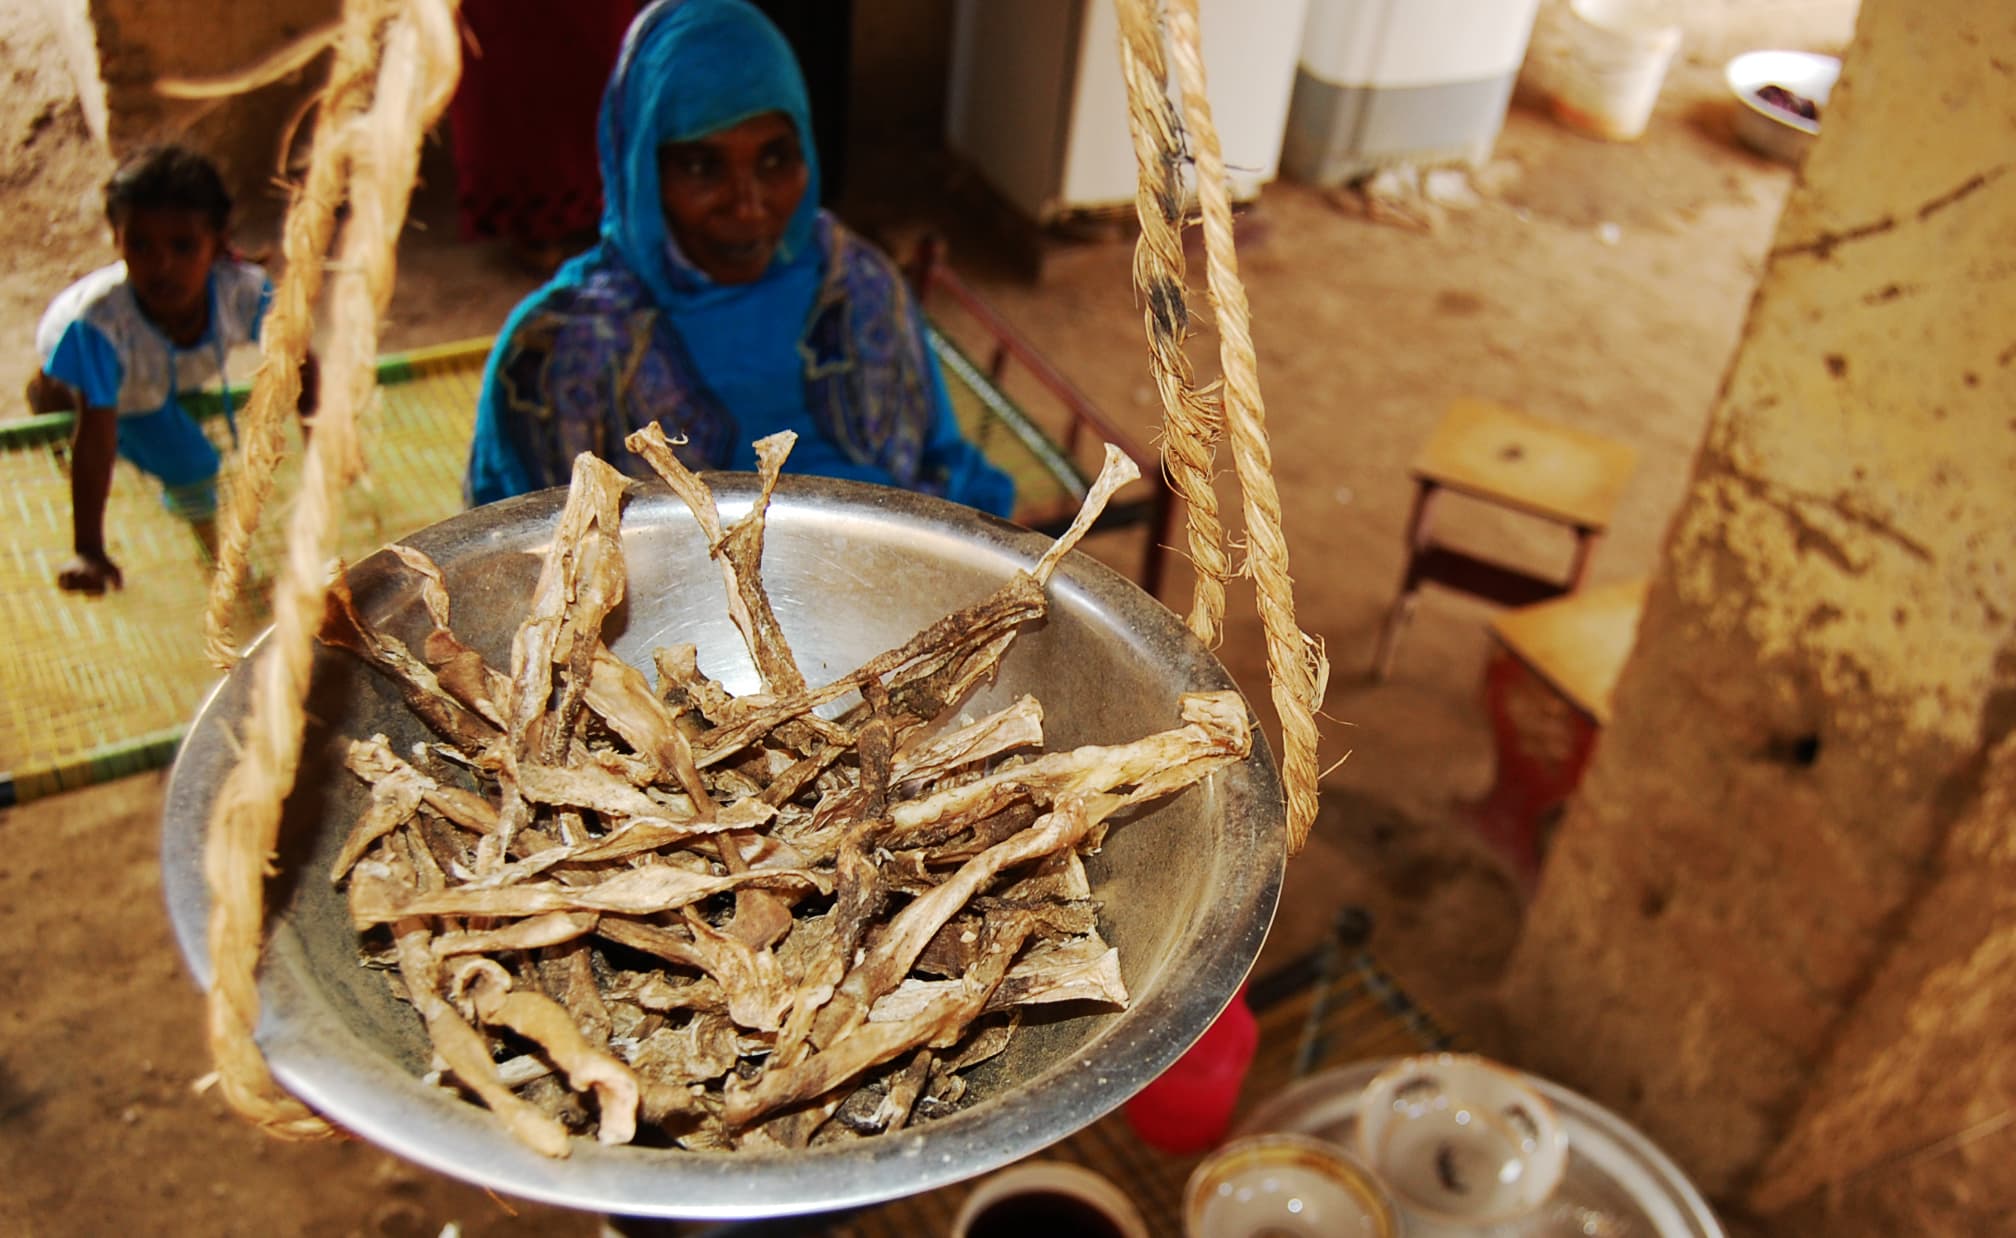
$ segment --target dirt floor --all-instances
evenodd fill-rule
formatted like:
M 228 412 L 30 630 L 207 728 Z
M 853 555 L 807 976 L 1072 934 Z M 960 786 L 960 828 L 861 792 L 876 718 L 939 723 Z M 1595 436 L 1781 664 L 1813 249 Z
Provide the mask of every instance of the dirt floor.
M 1497 150 L 1507 184 L 1433 233 L 1368 221 L 1319 190 L 1277 183 L 1251 215 L 1241 261 L 1249 292 L 1303 626 L 1326 642 L 1333 667 L 1325 757 L 1347 759 L 1325 779 L 1322 815 L 1308 851 L 1295 862 L 1263 967 L 1313 943 L 1342 905 L 1370 912 L 1377 955 L 1431 1008 L 1489 1049 L 1498 1029 L 1489 991 L 1519 927 L 1521 891 L 1465 824 L 1459 806 L 1490 786 L 1494 761 L 1478 690 L 1488 642 L 1483 605 L 1430 591 L 1384 684 L 1364 680 L 1378 623 L 1400 574 L 1410 459 L 1452 397 L 1484 396 L 1633 444 L 1641 460 L 1591 578 L 1612 581 L 1650 571 L 1728 357 L 1791 175 L 1732 147 L 1707 65 L 1679 64 L 1646 140 L 1617 146 L 1580 138 L 1533 111 L 1514 110 Z M 277 1144 L 191 1086 L 207 1069 L 200 1004 L 167 932 L 155 852 L 163 778 L 143 776 L 0 813 L 0 927 L 11 944 L 0 970 L 0 1233 L 39 1235 L 121 1233 L 437 1235 L 452 1220 L 468 1235 L 590 1235 L 589 1219 L 493 1198 L 354 1143 Z M 1053 251 L 1040 283 L 1023 282 L 962 198 L 956 170 L 906 141 L 856 151 L 847 212 L 860 227 L 894 240 L 933 226 L 951 235 L 955 264 L 1107 412 L 1145 440 L 1157 422 L 1125 239 L 1088 240 Z M 92 145 L 35 6 L 0 6 L 0 193 L 0 391 L 11 401 L 31 370 L 32 329 L 48 296 L 111 256 L 98 196 L 109 163 Z M 499 248 L 458 245 L 438 148 L 402 253 L 387 349 L 488 333 L 534 280 Z M 1446 529 L 1480 548 L 1552 570 L 1567 562 L 1561 531 L 1451 504 Z M 1251 592 L 1237 588 L 1222 658 L 1257 700 L 1265 696 Z M 1163 599 L 1183 606 L 1188 583 L 1176 580 Z

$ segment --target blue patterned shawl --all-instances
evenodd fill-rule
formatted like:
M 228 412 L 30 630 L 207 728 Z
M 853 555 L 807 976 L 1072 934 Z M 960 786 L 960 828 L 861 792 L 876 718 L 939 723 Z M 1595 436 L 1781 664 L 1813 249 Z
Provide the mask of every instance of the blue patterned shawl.
M 753 441 L 786 428 L 800 434 L 788 470 L 871 481 L 940 495 L 1005 516 L 1013 506 L 1013 484 L 960 435 L 939 370 L 925 346 L 922 318 L 900 274 L 885 256 L 817 208 L 818 172 L 804 84 L 787 44 L 771 24 L 742 0 L 660 0 L 635 19 L 604 95 L 598 135 L 606 204 L 599 245 L 567 263 L 508 318 L 485 371 L 465 485 L 467 502 L 482 503 L 566 482 L 576 453 L 590 450 L 632 476 L 652 475 L 622 444 L 629 432 L 660 422 L 690 468 L 754 469 Z M 808 188 L 766 276 L 751 285 L 717 285 L 680 253 L 660 206 L 657 151 L 664 144 L 698 138 L 767 112 L 785 113 L 797 129 L 810 172 Z

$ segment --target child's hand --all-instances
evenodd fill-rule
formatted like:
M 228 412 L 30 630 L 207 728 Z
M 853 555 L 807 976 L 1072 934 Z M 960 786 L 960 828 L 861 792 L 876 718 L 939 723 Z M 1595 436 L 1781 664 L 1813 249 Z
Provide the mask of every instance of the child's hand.
M 59 568 L 57 583 L 62 590 L 94 595 L 103 594 L 108 584 L 113 588 L 123 587 L 123 579 L 119 568 L 105 556 L 78 555 Z

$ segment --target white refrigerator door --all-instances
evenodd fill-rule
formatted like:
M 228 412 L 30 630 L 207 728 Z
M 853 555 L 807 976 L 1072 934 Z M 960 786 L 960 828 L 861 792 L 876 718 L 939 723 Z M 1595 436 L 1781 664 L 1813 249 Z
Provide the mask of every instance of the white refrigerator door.
M 1276 176 L 1308 0 L 1201 0 L 1201 29 L 1209 99 L 1235 199 L 1251 199 Z M 1083 6 L 1078 58 L 1065 151 L 1059 208 L 1068 211 L 1128 204 L 1133 201 L 1137 175 L 1126 110 L 1126 92 L 1120 69 L 1118 19 L 1112 0 L 1088 0 Z M 1173 63 L 1170 95 L 1175 96 Z

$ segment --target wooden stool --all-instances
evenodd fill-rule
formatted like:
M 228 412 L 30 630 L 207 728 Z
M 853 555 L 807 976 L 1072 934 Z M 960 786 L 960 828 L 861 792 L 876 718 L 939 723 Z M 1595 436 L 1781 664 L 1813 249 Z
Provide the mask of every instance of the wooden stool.
M 1417 489 L 1407 531 L 1408 559 L 1400 590 L 1384 622 L 1372 670 L 1374 679 L 1385 678 L 1421 586 L 1429 581 L 1510 607 L 1529 605 L 1571 592 L 1581 585 L 1592 552 L 1635 464 L 1634 448 L 1480 400 L 1464 398 L 1454 401 L 1411 469 Z M 1576 539 L 1572 563 L 1564 580 L 1543 577 L 1434 542 L 1429 519 L 1434 498 L 1444 488 L 1570 528 Z
M 1485 673 L 1484 700 L 1494 733 L 1496 764 L 1494 784 L 1483 799 L 1467 807 L 1477 828 L 1527 882 L 1536 877 L 1544 850 L 1542 823 L 1576 789 L 1601 729 L 1610 719 L 1613 688 L 1634 641 L 1649 582 L 1642 579 L 1593 588 L 1494 616 L 1489 626 L 1498 647 Z

